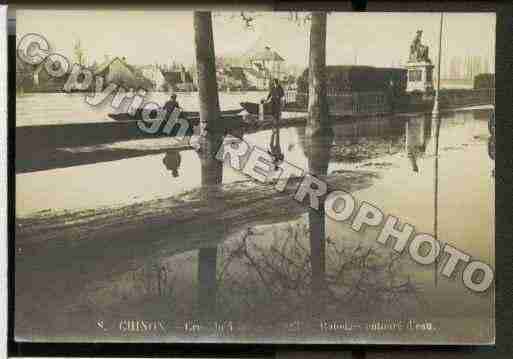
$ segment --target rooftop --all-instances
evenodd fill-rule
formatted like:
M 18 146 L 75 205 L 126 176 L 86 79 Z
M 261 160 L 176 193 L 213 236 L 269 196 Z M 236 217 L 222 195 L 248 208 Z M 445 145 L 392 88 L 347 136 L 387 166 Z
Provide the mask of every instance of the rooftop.
M 249 56 L 250 60 L 265 61 L 279 61 L 281 62 L 286 61 L 275 51 L 271 50 L 271 48 L 267 46 L 262 50 L 259 50 L 251 52 Z

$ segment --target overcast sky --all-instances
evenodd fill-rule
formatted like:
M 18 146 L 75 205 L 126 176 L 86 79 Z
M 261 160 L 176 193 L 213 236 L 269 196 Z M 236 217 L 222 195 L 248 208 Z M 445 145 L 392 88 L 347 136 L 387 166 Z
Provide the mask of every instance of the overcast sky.
M 89 62 L 95 61 L 102 62 L 106 54 L 111 56 L 126 56 L 131 64 L 147 64 L 152 63 L 169 64 L 173 60 L 187 64 L 192 63 L 194 57 L 193 28 L 192 13 L 186 11 L 90 10 L 18 10 L 16 14 L 18 36 L 31 32 L 44 35 L 50 42 L 54 51 L 71 57 L 74 42 L 80 38 Z M 362 65 L 385 66 L 406 62 L 410 44 L 418 28 L 423 30 L 423 43 L 430 47 L 430 57 L 435 63 L 438 49 L 438 34 L 440 14 L 434 13 L 331 13 L 328 17 L 327 44 L 327 65 L 358 63 Z M 215 13 L 213 24 L 216 55 L 231 55 L 242 54 L 257 43 L 269 45 L 290 64 L 307 66 L 309 24 L 299 25 L 288 20 L 287 13 L 255 12 L 254 29 L 246 30 L 238 17 L 232 18 L 233 13 Z M 489 59 L 491 68 L 495 68 L 493 50 L 495 34 L 495 13 L 452 13 L 444 15 L 443 59 L 454 56 L 479 55 Z

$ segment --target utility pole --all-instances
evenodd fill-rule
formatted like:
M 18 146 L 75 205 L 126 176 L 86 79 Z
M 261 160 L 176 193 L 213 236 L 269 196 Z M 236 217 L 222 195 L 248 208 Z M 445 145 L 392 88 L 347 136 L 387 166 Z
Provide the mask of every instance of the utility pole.
M 443 13 L 441 13 L 440 21 L 439 40 L 438 62 L 437 71 L 437 86 L 435 94 L 434 105 L 432 113 L 433 118 L 437 117 L 438 119 L 439 115 L 439 100 L 440 82 L 441 70 L 442 44 L 442 40 L 443 18 Z
M 495 23 L 496 22 L 492 23 L 492 39 L 491 58 L 491 63 L 490 65 L 493 70 L 494 75 L 495 73 L 495 65 L 496 67 L 495 61 L 496 43 L 495 45 L 496 37 Z
M 439 159 L 438 156 L 439 139 L 440 125 L 440 111 L 439 107 L 440 79 L 441 73 L 440 64 L 441 66 L 442 46 L 443 14 L 442 12 L 440 18 L 439 42 L 437 78 L 437 84 L 432 115 L 432 122 L 435 126 L 434 150 L 435 154 L 434 163 L 434 237 L 436 242 L 438 239 L 438 169 L 439 171 L 438 164 Z M 435 288 L 438 284 L 438 257 L 434 264 L 434 276 Z

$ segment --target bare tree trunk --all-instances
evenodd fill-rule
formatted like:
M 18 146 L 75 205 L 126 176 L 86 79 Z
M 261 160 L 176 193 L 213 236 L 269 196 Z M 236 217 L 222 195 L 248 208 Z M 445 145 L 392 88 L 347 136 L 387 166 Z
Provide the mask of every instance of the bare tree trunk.
M 222 163 L 215 159 L 215 155 L 222 143 L 223 137 L 221 126 L 220 110 L 216 74 L 214 44 L 211 12 L 194 12 L 195 47 L 200 109 L 200 143 L 199 154 L 201 165 L 202 187 L 207 188 L 206 194 L 208 199 L 210 195 L 214 195 L 222 181 Z M 204 318 L 215 317 L 216 311 L 217 284 L 216 280 L 217 246 L 200 249 L 198 255 L 198 302 L 200 315 Z
M 202 318 L 210 318 L 215 317 L 216 312 L 217 282 L 216 278 L 217 260 L 217 246 L 202 248 L 198 250 L 198 297 L 199 313 Z
M 195 49 L 198 78 L 198 84 L 200 111 L 200 126 L 201 130 L 200 145 L 200 157 L 202 165 L 202 186 L 208 186 L 215 185 L 222 182 L 222 164 L 214 158 L 222 140 L 222 134 L 220 120 L 220 111 L 215 64 L 215 57 L 211 12 L 194 12 Z
M 309 172 L 314 175 L 322 177 L 326 175 L 332 136 L 332 131 L 329 125 L 327 104 L 325 71 L 326 63 L 326 34 L 327 16 L 326 12 L 313 12 L 311 18 L 309 64 L 309 95 L 308 108 L 309 114 L 305 131 L 305 151 L 308 155 L 309 161 Z M 320 210 L 309 209 L 309 234 L 311 255 L 312 283 L 311 291 L 312 299 L 312 313 L 314 317 L 320 317 L 323 311 L 323 293 L 325 278 L 325 239 L 326 235 L 324 210 L 322 204 Z
M 326 57 L 326 40 L 327 18 L 326 12 L 313 12 L 311 16 L 310 42 L 309 63 L 309 98 L 308 109 L 309 113 L 308 124 L 309 131 L 316 133 L 323 127 L 323 124 L 328 122 L 328 111 L 326 93 L 326 81 L 325 77 Z

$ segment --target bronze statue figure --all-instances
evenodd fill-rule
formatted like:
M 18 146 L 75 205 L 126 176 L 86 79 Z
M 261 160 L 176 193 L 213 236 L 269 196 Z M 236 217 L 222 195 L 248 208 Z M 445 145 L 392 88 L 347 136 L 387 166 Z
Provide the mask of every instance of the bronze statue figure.
M 422 30 L 418 30 L 415 37 L 412 42 L 410 48 L 410 52 L 409 61 L 414 62 L 431 62 L 429 58 L 429 47 L 422 44 L 421 42 L 422 34 Z

